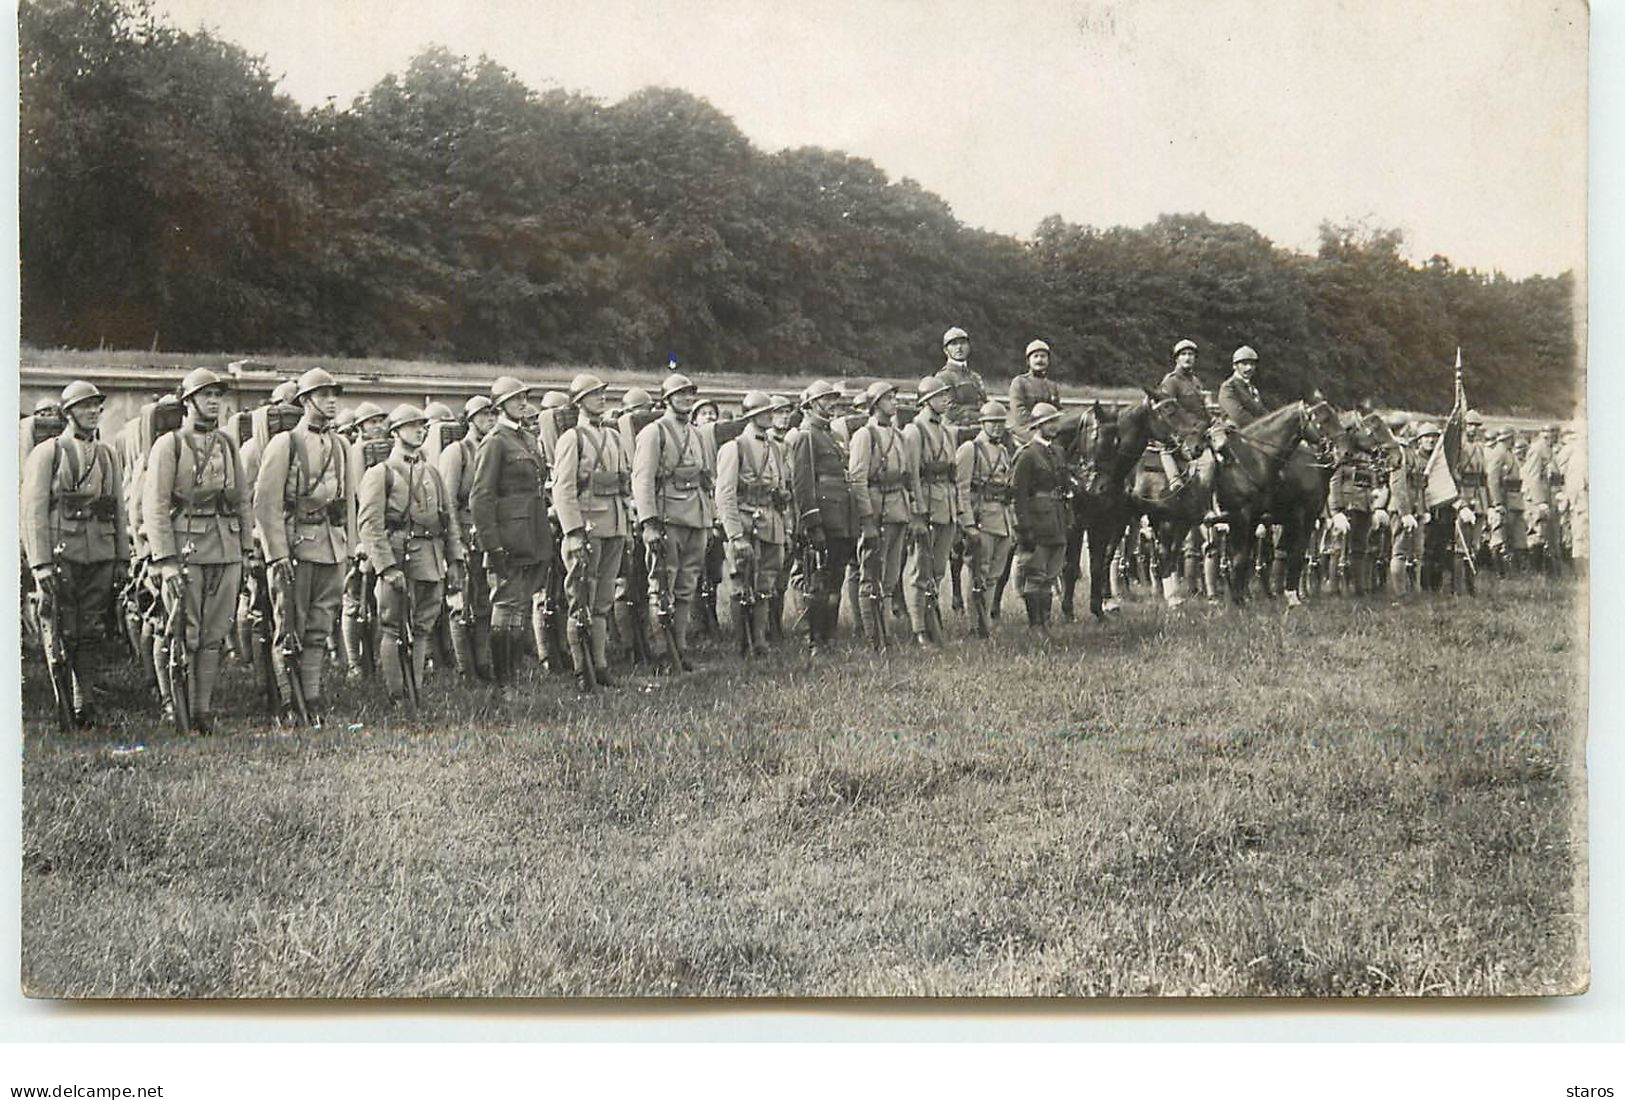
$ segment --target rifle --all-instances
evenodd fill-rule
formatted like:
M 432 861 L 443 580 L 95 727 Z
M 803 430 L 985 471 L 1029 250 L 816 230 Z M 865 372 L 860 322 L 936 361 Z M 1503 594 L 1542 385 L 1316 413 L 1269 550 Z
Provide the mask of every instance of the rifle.
M 1474 557 L 1467 544 L 1458 515 L 1454 520 L 1453 525 L 1457 545 L 1466 563 L 1469 574 L 1476 576 L 1477 568 L 1474 561 Z
M 663 583 L 658 586 L 658 593 L 655 610 L 657 622 L 676 666 L 681 668 L 687 665 L 687 660 L 677 635 L 672 591 Z M 655 588 L 653 581 L 657 571 L 663 578 L 670 553 L 669 536 L 662 525 L 657 540 L 648 545 L 650 588 Z
M 744 550 L 734 554 L 735 567 L 732 576 L 735 589 L 735 596 L 740 614 L 738 648 L 741 656 L 746 656 L 761 649 L 766 640 L 755 636 L 754 608 L 758 600 L 756 592 L 758 569 L 758 560 L 755 548 L 747 542 Z
M 271 621 L 272 611 L 267 570 L 263 564 L 249 562 L 247 579 L 249 614 L 250 657 L 262 686 L 268 708 L 275 709 L 278 697 L 275 666 L 273 657 Z
M 164 636 L 167 654 L 167 667 L 174 724 L 178 732 L 185 734 L 191 731 L 191 670 L 186 633 L 186 578 L 183 555 L 181 573 L 165 582 L 167 602 Z
M 116 617 L 121 625 L 119 633 L 129 647 L 132 655 L 140 663 L 142 658 L 141 634 L 144 615 L 142 604 L 142 594 L 145 590 L 144 579 L 146 564 L 145 559 L 137 559 L 132 563 L 124 585 L 120 589 L 116 599 Z
M 73 674 L 66 647 L 60 606 L 61 592 L 61 577 L 54 572 L 36 580 L 39 598 L 39 624 L 48 673 L 52 687 L 59 732 L 68 732 L 73 728 L 75 720 L 72 693 Z
M 416 640 L 414 632 L 412 598 L 412 583 L 405 567 L 408 555 L 403 554 L 402 571 L 402 585 L 398 590 L 400 594 L 400 643 L 397 648 L 397 654 L 401 669 L 406 701 L 410 710 L 415 713 L 419 705 L 419 696 L 414 655 Z
M 921 578 L 922 608 L 927 637 L 933 642 L 941 645 L 944 640 L 944 629 L 939 604 L 938 579 L 935 575 L 935 566 L 932 554 L 932 540 L 929 521 L 924 530 L 915 536 L 915 553 L 921 556 L 918 574 Z
M 595 569 L 594 564 L 595 549 L 590 536 L 583 532 L 577 553 L 576 574 L 573 592 L 575 607 L 570 613 L 570 623 L 576 628 L 577 642 L 571 649 L 571 656 L 583 688 L 589 691 L 595 689 L 599 683 L 598 671 L 594 665 L 591 639 L 592 625 L 591 593 Z
M 294 568 L 291 561 L 285 559 L 275 565 L 266 567 L 271 595 L 275 634 L 273 658 L 279 658 L 277 674 L 285 702 L 292 706 L 303 724 L 309 726 L 311 721 L 299 676 L 299 658 L 303 647 L 301 626 L 294 590 Z

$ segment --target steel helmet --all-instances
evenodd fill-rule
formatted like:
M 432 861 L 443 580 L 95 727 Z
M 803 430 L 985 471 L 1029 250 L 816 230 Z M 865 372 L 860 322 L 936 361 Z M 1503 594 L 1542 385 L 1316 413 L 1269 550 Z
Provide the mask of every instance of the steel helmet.
M 427 403 L 423 411 L 430 422 L 454 421 L 456 418 L 450 407 L 441 402 L 436 401 Z
M 1024 353 L 1024 357 L 1029 357 L 1036 351 L 1041 351 L 1050 352 L 1051 349 L 1047 342 L 1041 339 L 1034 339 L 1027 345 Z
M 1439 436 L 1442 432 L 1437 424 L 1430 422 L 1425 422 L 1418 425 L 1416 430 L 1415 437 L 1419 439 L 1432 436 Z
M 543 394 L 540 405 L 543 410 L 551 410 L 561 408 L 571 404 L 571 397 L 563 391 L 557 390 L 549 390 Z
M 293 380 L 288 380 L 279 384 L 270 392 L 270 403 L 277 404 L 297 404 L 298 383 Z
M 426 411 L 410 404 L 403 403 L 396 406 L 388 415 L 388 430 L 392 432 L 402 427 L 414 424 L 427 424 L 429 420 Z
M 1007 417 L 1007 411 L 1004 405 L 996 400 L 989 400 L 980 407 L 978 419 L 982 421 L 1005 421 Z
M 1232 364 L 1250 361 L 1256 362 L 1259 358 L 1257 353 L 1251 346 L 1243 345 L 1234 352 L 1232 359 Z
M 795 407 L 790 398 L 783 394 L 775 393 L 770 396 L 770 401 L 772 408 L 776 411 L 780 411 L 792 409 Z
M 764 391 L 754 390 L 746 393 L 742 400 L 742 412 L 748 417 L 762 411 L 772 409 L 772 398 Z
M 78 404 L 88 400 L 105 400 L 105 397 L 97 387 L 88 381 L 76 380 L 69 383 L 62 391 L 60 402 L 60 408 L 65 412 Z
M 314 368 L 301 375 L 298 380 L 294 396 L 296 402 L 311 393 L 322 388 L 332 388 L 336 394 L 343 393 L 343 388 L 330 373 L 320 368 Z
M 711 397 L 703 396 L 697 396 L 692 411 L 697 414 L 702 409 L 709 407 L 717 410 L 720 416 L 720 407 L 717 401 Z
M 215 386 L 224 388 L 227 384 L 227 380 L 207 368 L 199 367 L 188 373 L 181 384 L 179 392 L 180 399 L 184 401 L 201 390 Z
M 61 412 L 60 398 L 48 395 L 40 397 L 36 402 L 33 409 L 33 415 L 48 415 Z
M 673 372 L 663 378 L 661 384 L 661 395 L 663 399 L 668 399 L 678 393 L 689 392 L 697 393 L 698 387 L 687 377 L 681 373 Z
M 341 432 L 347 431 L 353 427 L 355 423 L 355 415 L 353 410 L 341 410 L 333 422 L 334 429 Z
M 1039 402 L 1034 407 L 1026 427 L 1033 428 L 1053 420 L 1062 415 L 1061 411 L 1055 406 L 1047 402 Z
M 1482 415 L 1476 410 L 1469 410 L 1464 417 L 1467 424 L 1476 424 L 1481 426 L 1485 423 Z
M 368 401 L 363 401 L 354 408 L 354 424 L 361 425 L 377 418 L 386 416 L 385 410 L 375 403 Z
M 960 327 L 954 326 L 945 331 L 942 338 L 942 345 L 945 347 L 956 340 L 969 340 L 968 332 Z
M 917 400 L 921 404 L 940 393 L 948 391 L 951 387 L 947 381 L 935 375 L 931 375 L 921 379 L 917 385 Z
M 646 389 L 638 387 L 631 387 L 626 390 L 622 397 L 621 403 L 623 410 L 632 411 L 648 408 L 653 402 L 651 396 Z
M 827 381 L 820 379 L 813 382 L 806 387 L 801 396 L 801 402 L 804 406 L 809 405 L 820 398 L 828 396 L 839 396 L 839 391 Z
M 469 419 L 482 412 L 493 409 L 493 404 L 489 396 L 478 394 L 469 398 L 465 403 L 463 411 L 465 419 Z
M 873 383 L 865 390 L 863 395 L 865 407 L 871 407 L 881 398 L 896 391 L 896 387 L 894 383 L 885 380 Z
M 526 395 L 531 391 L 529 386 L 510 376 L 500 376 L 491 385 L 490 396 L 493 403 L 499 410 L 509 400 L 515 397 Z
M 592 373 L 580 373 L 573 378 L 569 387 L 569 402 L 574 405 L 589 394 L 601 392 L 607 388 L 607 383 Z
M 1195 352 L 1199 351 L 1198 346 L 1195 342 L 1189 339 L 1182 339 L 1173 346 L 1173 354 L 1176 358 L 1182 351 L 1189 350 Z

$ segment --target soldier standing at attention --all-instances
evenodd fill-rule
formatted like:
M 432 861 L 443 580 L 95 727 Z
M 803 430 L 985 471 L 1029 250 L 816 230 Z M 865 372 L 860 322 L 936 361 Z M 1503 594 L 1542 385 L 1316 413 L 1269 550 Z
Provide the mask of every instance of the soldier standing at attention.
M 1327 507 L 1329 511 L 1332 552 L 1330 577 L 1333 594 L 1342 594 L 1345 577 L 1352 595 L 1364 596 L 1371 584 L 1369 551 L 1374 497 L 1378 484 L 1378 472 L 1368 458 L 1358 452 L 1332 469 L 1328 488 Z
M 469 568 L 465 569 L 461 611 L 452 615 L 450 626 L 453 650 L 460 671 L 465 678 L 492 679 L 490 588 L 478 557 L 481 548 L 474 533 L 470 496 L 472 490 L 478 444 L 496 423 L 497 413 L 489 397 L 475 394 L 464 405 L 465 435 L 441 451 L 438 468 L 451 499 Z
M 1028 373 L 1012 378 L 1009 391 L 1010 430 L 1024 443 L 1027 432 L 1026 424 L 1030 420 L 1032 409 L 1041 402 L 1060 407 L 1060 388 L 1048 375 L 1052 354 L 1050 346 L 1043 339 L 1034 339 L 1026 346 L 1025 357 Z
M 1056 407 L 1043 402 L 1035 408 L 1027 426 L 1034 434 L 1016 454 L 1012 474 L 1019 573 L 1030 626 L 1048 632 L 1054 584 L 1058 576 L 1066 544 L 1066 526 L 1061 498 L 1067 487 L 1065 461 L 1052 441 L 1057 419 L 1062 415 Z
M 224 641 L 231 626 L 245 560 L 253 550 L 251 493 L 235 439 L 219 427 L 220 408 L 228 384 L 214 372 L 200 367 L 186 376 L 179 393 L 186 412 L 182 427 L 159 438 L 153 445 L 144 482 L 142 515 L 153 566 L 157 569 L 166 606 L 184 615 L 184 644 L 191 656 L 192 683 L 187 709 L 196 732 L 213 732 L 212 701 L 222 662 Z M 175 686 L 168 681 L 167 660 L 155 660 L 158 684 L 171 719 Z
M 989 399 L 983 379 L 969 364 L 970 340 L 964 328 L 952 327 L 945 332 L 942 340 L 946 363 L 935 375 L 945 384 L 950 396 L 950 401 L 941 418 L 946 424 L 975 427 L 980 408 Z
M 675 371 L 663 378 L 661 389 L 667 412 L 639 432 L 633 462 L 633 498 L 649 563 L 649 590 L 663 629 L 669 627 L 670 660 L 673 669 L 694 670 L 686 652 L 688 631 L 712 520 L 712 484 L 703 442 L 691 419 L 698 397 L 696 384 Z
M 615 425 L 604 420 L 607 405 L 606 384 L 592 374 L 579 374 L 570 385 L 570 400 L 576 412 L 576 423 L 558 438 L 553 481 L 554 503 L 563 532 L 564 588 L 569 610 L 567 634 L 581 689 L 592 689 L 585 673 L 589 658 L 597 683 L 610 688 L 616 683 L 609 669 L 607 630 L 614 603 L 616 584 L 630 531 L 632 460 Z
M 1465 416 L 1463 439 L 1461 443 L 1458 468 L 1454 472 L 1460 496 L 1460 504 L 1469 511 L 1464 514 L 1458 513 L 1466 550 L 1476 563 L 1481 547 L 1485 542 L 1488 504 L 1486 480 L 1486 454 L 1483 433 L 1484 418 L 1477 410 L 1469 410 Z M 1466 576 L 1468 587 L 1472 588 L 1473 571 L 1469 568 Z
M 1417 441 L 1401 442 L 1396 432 L 1404 423 L 1396 419 L 1390 426 L 1396 433 L 1396 449 L 1391 457 L 1388 476 L 1388 507 L 1391 536 L 1389 564 L 1389 588 L 1394 597 L 1398 598 L 1416 590 L 1424 554 L 1422 525 L 1426 515 L 1424 500 L 1426 478 L 1424 461 Z
M 905 592 L 916 641 L 923 646 L 933 644 L 933 624 L 928 623 L 928 600 L 938 599 L 956 532 L 955 440 L 942 421 L 950 401 L 950 389 L 939 376 L 929 376 L 918 382 L 918 414 L 902 431 L 909 480 L 912 509 L 910 528 L 916 550 L 909 555 L 905 571 Z
M 779 572 L 775 591 L 770 604 L 767 640 L 775 642 L 782 641 L 784 608 L 794 564 L 788 548 L 794 546 L 799 533 L 797 516 L 787 496 L 784 510 L 788 531 L 786 559 Z M 772 394 L 771 399 L 773 414 L 767 437 L 778 449 L 786 471 L 789 467 L 791 438 L 798 432 L 793 422 L 796 418 L 796 403 L 783 394 Z M 785 489 L 790 490 L 789 477 L 787 473 Z
M 857 548 L 862 608 L 874 647 L 879 650 L 886 648 L 884 599 L 900 580 L 905 531 L 912 517 L 908 483 L 908 462 L 901 434 L 893 424 L 896 409 L 895 386 L 887 381 L 872 383 L 867 392 L 870 420 L 852 432 L 847 477 L 859 524 L 860 538 Z
M 377 574 L 366 557 L 365 547 L 358 538 L 353 545 L 344 580 L 341 627 L 344 662 L 351 679 L 361 678 L 367 674 L 366 654 L 372 643 L 364 617 L 364 604 Z M 374 464 L 387 454 L 387 414 L 381 407 L 370 401 L 363 401 L 354 408 L 353 428 L 355 437 L 349 444 L 349 467 L 353 493 L 368 466 L 369 443 Z
M 478 445 L 470 505 L 492 595 L 492 661 L 494 681 L 505 697 L 511 694 L 515 667 L 524 647 L 524 633 L 534 597 L 555 554 L 546 498 L 547 464 L 530 424 L 535 414 L 526 385 L 507 375 L 494 380 L 489 394 L 499 419 Z
M 847 457 L 845 445 L 836 437 L 832 425 L 840 394 L 831 384 L 823 380 L 812 382 L 803 395 L 804 418 L 791 444 L 790 469 L 797 525 L 818 563 L 816 576 L 807 576 L 809 645 L 813 654 L 835 640 L 843 584 L 856 550 L 858 523 L 852 493 L 846 479 Z
M 726 538 L 727 565 L 735 587 L 735 613 L 741 652 L 754 657 L 765 653 L 771 611 L 780 573 L 784 570 L 790 530 L 787 514 L 791 487 L 785 452 L 769 435 L 774 409 L 769 395 L 759 390 L 745 394 L 742 407 L 747 422 L 740 436 L 722 445 L 718 453 L 716 504 Z
M 531 627 L 536 653 L 543 667 L 550 672 L 560 674 L 569 671 L 572 663 L 564 653 L 568 646 L 567 632 L 559 629 L 561 621 L 567 613 L 564 586 L 565 563 L 556 556 L 549 565 L 540 588 L 532 598 Z M 536 418 L 536 434 L 547 469 L 553 470 L 558 438 L 576 414 L 569 397 L 564 391 L 550 390 L 542 394 Z M 563 532 L 554 511 L 549 509 L 549 520 L 555 545 L 561 544 Z
M 1004 570 L 1011 549 L 1013 525 L 1013 467 L 1005 443 L 1007 432 L 1007 412 L 999 402 L 990 401 L 981 408 L 981 432 L 973 439 L 961 444 L 956 455 L 956 504 L 960 524 L 967 536 L 971 574 L 971 606 L 976 637 L 986 638 L 989 633 L 989 595 Z
M 316 367 L 300 377 L 295 396 L 303 409 L 299 424 L 267 442 L 254 489 L 254 519 L 261 538 L 268 572 L 288 595 L 275 631 L 280 638 L 291 628 L 285 617 L 291 614 L 299 626 L 297 668 L 283 660 L 280 673 L 285 685 L 295 677 L 314 725 L 320 726 L 323 657 L 339 610 L 344 582 L 343 571 L 356 541 L 353 476 L 346 444 L 331 428 L 342 388 L 328 372 Z
M 76 380 L 63 389 L 60 406 L 66 422 L 60 434 L 33 447 L 24 466 L 21 496 L 23 543 L 36 588 L 55 600 L 72 684 L 71 708 L 75 722 L 83 727 L 93 722 L 91 693 L 98 649 L 115 590 L 122 585 L 129 560 L 129 542 L 121 496 L 123 479 L 118 457 L 111 446 L 98 440 L 97 431 L 105 399 L 93 384 Z
M 377 577 L 380 635 L 378 659 L 390 698 L 416 697 L 406 684 L 421 685 L 434 627 L 441 611 L 446 590 L 460 591 L 465 570 L 463 545 L 458 531 L 453 501 L 438 470 L 422 456 L 430 425 L 425 410 L 402 403 L 388 417 L 388 433 L 394 438 L 389 456 L 364 472 L 359 490 L 358 531 Z M 400 647 L 408 637 L 411 641 L 409 660 L 404 659 Z
M 1191 427 L 1179 440 L 1187 459 L 1194 458 L 1203 448 L 1203 427 L 1211 420 L 1200 383 L 1195 371 L 1199 349 L 1194 341 L 1182 338 L 1173 348 L 1174 366 L 1161 380 L 1158 392 L 1177 401 Z M 1208 593 L 1217 593 L 1219 581 L 1219 547 L 1211 524 L 1194 524 L 1186 537 L 1183 552 L 1183 575 L 1188 591 L 1195 594 L 1205 583 Z M 1171 491 L 1177 491 L 1184 481 L 1185 469 L 1171 449 L 1160 443 L 1153 443 Z
M 1490 551 L 1495 560 L 1498 577 L 1505 578 L 1509 570 L 1521 571 L 1527 544 L 1527 531 L 1524 521 L 1525 506 L 1520 463 L 1513 450 L 1514 430 L 1508 427 L 1500 430 L 1494 445 L 1486 451 L 1486 494 L 1490 507 L 1487 519 Z

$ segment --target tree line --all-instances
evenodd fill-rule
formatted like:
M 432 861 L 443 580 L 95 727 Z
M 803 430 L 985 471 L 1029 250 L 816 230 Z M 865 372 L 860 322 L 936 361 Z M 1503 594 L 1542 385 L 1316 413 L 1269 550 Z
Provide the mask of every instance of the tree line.
M 431 48 L 350 104 L 305 109 L 279 91 L 263 60 L 212 34 L 168 26 L 144 0 L 23 0 L 18 13 L 21 72 L 20 217 L 22 339 L 37 346 L 149 348 L 500 362 L 659 366 L 673 356 L 696 371 L 906 376 L 936 369 L 941 330 L 954 323 L 973 333 L 973 363 L 994 380 L 1022 371 L 1021 348 L 1036 335 L 1051 341 L 1063 384 L 1155 384 L 1178 337 L 1203 345 L 1202 374 L 1215 385 L 1240 342 L 1260 349 L 1265 398 L 1326 397 L 1421 408 L 1449 405 L 1454 347 L 1462 346 L 1473 401 L 1495 411 L 1568 414 L 1577 394 L 1572 272 L 1516 280 L 1455 267 L 1442 255 L 1412 265 L 1397 231 L 1325 224 L 1316 255 L 1280 248 L 1249 226 L 1176 213 L 1139 228 L 1096 228 L 1047 217 L 1026 241 L 961 225 L 946 202 L 911 179 L 892 180 L 870 161 L 817 147 L 762 152 L 716 107 L 677 88 L 647 88 L 614 103 L 567 91 L 534 92 L 499 64 Z

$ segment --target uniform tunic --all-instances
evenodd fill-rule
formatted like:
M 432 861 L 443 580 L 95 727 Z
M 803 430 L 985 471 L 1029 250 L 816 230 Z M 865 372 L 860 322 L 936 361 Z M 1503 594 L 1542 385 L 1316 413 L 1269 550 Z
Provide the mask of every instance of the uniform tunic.
M 944 420 L 951 424 L 971 426 L 976 424 L 981 406 L 987 401 L 988 395 L 982 376 L 968 365 L 954 362 L 950 360 L 934 376 L 949 385 L 950 402 L 944 414 Z
M 911 517 L 906 453 L 900 431 L 873 418 L 853 432 L 849 453 L 847 478 L 861 530 L 874 530 L 874 536 L 861 538 L 858 549 L 861 586 L 865 597 L 876 601 L 893 590 L 901 576 L 904 530 Z
M 1200 445 L 1201 426 L 1208 423 L 1209 415 L 1200 383 L 1194 373 L 1175 368 L 1167 373 L 1161 381 L 1158 392 L 1163 396 L 1173 398 L 1185 412 L 1195 427 L 1181 440 L 1193 453 Z
M 1062 500 L 1067 484 L 1063 457 L 1053 443 L 1036 434 L 1018 453 L 1013 464 L 1014 509 L 1019 543 L 1018 564 L 1024 593 L 1031 595 L 1048 594 L 1058 576 L 1066 544 L 1066 526 Z
M 1220 385 L 1217 398 L 1222 414 L 1238 427 L 1244 427 L 1265 414 L 1266 410 L 1255 386 L 1238 374 L 1234 374 Z
M 426 646 L 440 614 L 450 562 L 466 560 L 453 500 L 438 470 L 420 455 L 397 445 L 388 458 L 368 469 L 362 478 L 358 495 L 358 532 L 367 556 L 380 578 L 393 567 L 400 567 L 405 581 L 400 587 L 379 580 L 377 596 L 381 629 L 398 637 L 403 623 L 409 619 L 419 646 Z
M 1046 376 L 1029 373 L 1012 378 L 1009 390 L 1009 413 L 1007 423 L 1018 439 L 1025 441 L 1030 433 L 1026 426 L 1031 419 L 1033 406 L 1041 402 L 1060 407 L 1060 389 L 1057 383 Z
M 536 437 L 504 415 L 478 445 L 473 482 L 469 496 L 475 534 L 489 566 L 492 555 L 506 555 L 501 569 L 492 570 L 493 629 L 518 629 L 527 621 L 535 593 L 540 589 L 554 554 L 553 536 L 547 513 L 547 465 Z
M 784 565 L 790 530 L 787 512 L 791 501 L 790 478 L 787 461 L 780 444 L 761 435 L 753 425 L 737 438 L 723 445 L 718 453 L 717 510 L 728 541 L 726 545 L 727 564 L 736 583 L 743 584 L 749 577 L 756 598 L 769 598 L 776 592 L 779 575 Z
M 650 561 L 650 592 L 675 608 L 687 605 L 694 598 L 704 560 L 706 542 L 713 520 L 712 481 L 708 466 L 707 449 L 699 431 L 690 423 L 679 419 L 672 411 L 640 430 L 633 460 L 633 502 L 641 523 L 657 519 L 665 525 L 666 547 L 659 569 Z
M 584 412 L 575 426 L 565 430 L 557 442 L 553 482 L 554 505 L 562 528 L 569 537 L 574 532 L 591 540 L 591 568 L 577 555 L 566 561 L 565 596 L 574 620 L 606 621 L 612 609 L 615 588 L 627 542 L 632 532 L 630 504 L 632 463 L 630 454 L 624 450 L 621 433 L 616 428 L 595 426 Z
M 912 519 L 926 527 L 905 567 L 905 597 L 915 632 L 925 632 L 928 594 L 940 591 L 956 532 L 955 448 L 953 438 L 928 406 L 902 431 L 912 500 Z
M 122 473 L 116 452 L 106 443 L 78 438 L 71 422 L 61 435 L 35 446 L 25 463 L 22 490 L 22 540 L 31 569 L 54 564 L 59 574 L 59 606 L 65 643 L 90 642 L 98 638 L 112 601 L 115 564 L 129 559 L 125 510 L 121 506 Z
M 1485 474 L 1487 499 L 1492 510 L 1489 525 L 1489 543 L 1492 549 L 1522 550 L 1527 548 L 1527 530 L 1524 517 L 1525 507 L 1520 464 L 1505 443 L 1498 443 L 1486 451 Z
M 989 590 L 1002 574 L 1011 549 L 1014 525 L 1013 500 L 1013 466 L 1008 450 L 983 432 L 975 438 L 960 445 L 956 457 L 956 485 L 959 522 L 966 529 L 969 546 L 973 592 Z

